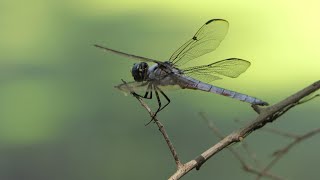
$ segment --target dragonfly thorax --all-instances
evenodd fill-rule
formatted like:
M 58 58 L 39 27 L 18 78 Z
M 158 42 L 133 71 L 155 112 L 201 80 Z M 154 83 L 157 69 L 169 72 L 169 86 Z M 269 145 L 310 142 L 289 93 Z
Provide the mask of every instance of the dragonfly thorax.
M 149 68 L 148 64 L 144 62 L 139 62 L 141 63 L 135 63 L 133 66 L 131 71 L 132 75 L 133 76 L 135 81 L 140 82 L 141 82 L 147 79 L 148 68 Z

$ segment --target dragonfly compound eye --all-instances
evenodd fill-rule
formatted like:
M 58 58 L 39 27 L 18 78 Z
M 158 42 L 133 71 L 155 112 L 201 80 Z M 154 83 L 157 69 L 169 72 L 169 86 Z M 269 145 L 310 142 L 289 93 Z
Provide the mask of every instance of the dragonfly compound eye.
M 146 79 L 147 75 L 148 68 L 148 64 L 144 62 L 140 62 L 142 63 L 135 63 L 133 66 L 131 71 L 132 75 L 133 76 L 135 81 L 140 82 Z

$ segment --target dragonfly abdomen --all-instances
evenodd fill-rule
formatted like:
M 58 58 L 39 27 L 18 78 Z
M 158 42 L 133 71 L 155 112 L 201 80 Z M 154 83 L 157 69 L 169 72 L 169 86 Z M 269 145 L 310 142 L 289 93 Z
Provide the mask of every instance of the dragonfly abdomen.
M 202 82 L 192 78 L 188 77 L 189 82 L 185 84 L 184 88 L 199 90 L 200 90 L 213 93 L 218 94 L 232 98 L 237 99 L 241 101 L 256 105 L 262 105 L 260 106 L 268 105 L 268 103 L 257 98 L 244 94 L 229 90 L 222 88 L 209 84 Z
M 199 82 L 197 86 L 197 89 L 213 93 L 218 94 L 243 101 L 251 104 L 258 105 L 267 105 L 269 104 L 257 98 L 244 94 L 229 90 L 215 86 L 201 82 Z

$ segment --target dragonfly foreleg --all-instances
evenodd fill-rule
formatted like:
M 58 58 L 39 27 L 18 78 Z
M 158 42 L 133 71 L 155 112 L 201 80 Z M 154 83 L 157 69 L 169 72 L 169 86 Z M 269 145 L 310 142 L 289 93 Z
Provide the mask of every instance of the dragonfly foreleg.
M 144 96 L 144 98 L 148 99 L 152 99 L 152 94 L 153 88 L 151 83 L 150 82 L 147 88 L 147 90 Z M 149 92 L 150 94 L 148 98 L 148 96 Z
M 132 95 L 138 97 L 146 99 L 152 99 L 152 85 L 150 82 L 149 84 L 146 91 L 144 96 L 141 95 L 136 93 L 137 92 L 132 91 L 134 92 L 131 92 Z M 149 93 L 149 98 L 148 96 Z
M 158 87 L 154 85 L 153 87 L 155 92 L 158 103 L 158 108 L 157 110 L 152 117 L 152 119 L 145 125 L 147 125 L 152 122 L 158 113 L 162 110 L 171 102 L 167 95 Z M 168 102 L 163 106 L 162 105 L 161 100 L 159 94 L 159 92 L 163 95 Z
M 152 85 L 153 89 L 155 93 L 158 104 L 158 108 L 156 112 L 152 115 L 152 119 L 146 124 L 145 123 L 146 126 L 152 122 L 156 116 L 157 114 L 160 110 L 162 105 L 161 106 L 161 102 L 159 94 L 157 90 L 157 87 L 154 85 Z

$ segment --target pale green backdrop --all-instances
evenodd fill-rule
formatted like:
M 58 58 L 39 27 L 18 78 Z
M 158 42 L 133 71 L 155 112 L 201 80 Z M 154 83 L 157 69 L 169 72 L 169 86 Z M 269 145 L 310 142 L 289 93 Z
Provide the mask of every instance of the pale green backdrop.
M 226 79 L 214 82 L 216 85 L 255 96 L 273 104 L 319 79 L 320 59 L 319 47 L 320 37 L 320 1 L 313 0 L 295 1 L 283 0 L 259 1 L 249 0 L 245 1 L 229 0 L 220 1 L 198 0 L 173 1 L 167 0 L 148 1 L 70 0 L 40 0 L 18 1 L 0 0 L 0 179 L 6 180 L 37 179 L 58 180 L 119 179 L 164 179 L 170 176 L 175 170 L 174 162 L 164 141 L 154 124 L 143 126 L 150 119 L 135 99 L 119 92 L 112 86 L 122 83 L 120 79 L 131 80 L 130 69 L 134 61 L 100 51 L 92 46 L 96 43 L 131 53 L 161 60 L 167 60 L 173 52 L 188 39 L 209 19 L 220 18 L 228 20 L 230 24 L 229 33 L 216 51 L 200 58 L 197 64 L 204 64 L 230 57 L 236 57 L 248 60 L 253 64 L 243 75 L 236 79 Z M 248 104 L 217 95 L 194 91 L 182 90 L 167 93 L 173 102 L 158 116 L 163 122 L 183 162 L 194 157 L 218 141 L 196 113 L 202 111 L 215 121 L 223 132 L 228 133 L 241 126 L 233 121 L 238 118 L 245 123 L 256 116 Z M 296 147 L 272 169 L 273 173 L 291 179 L 318 179 L 320 157 L 318 153 L 320 148 L 319 135 Z M 194 171 L 187 175 L 184 179 L 255 179 L 252 175 L 242 171 L 240 165 L 228 151 L 223 151 L 207 162 L 200 171 Z M 293 109 L 270 126 L 294 133 L 302 133 L 320 126 L 319 99 Z M 268 162 L 272 151 L 282 147 L 291 140 L 261 131 L 253 134 L 246 140 L 262 165 Z M 235 144 L 235 148 L 240 150 L 240 146 Z

